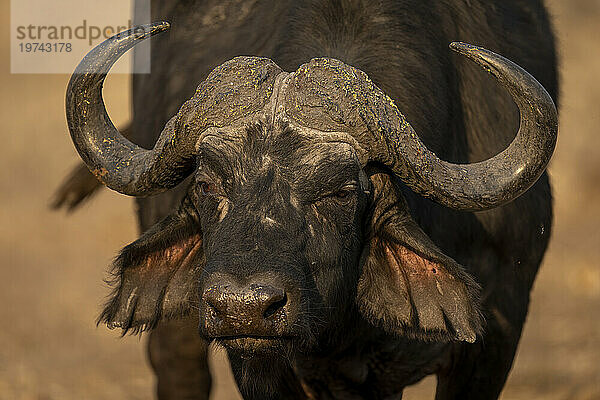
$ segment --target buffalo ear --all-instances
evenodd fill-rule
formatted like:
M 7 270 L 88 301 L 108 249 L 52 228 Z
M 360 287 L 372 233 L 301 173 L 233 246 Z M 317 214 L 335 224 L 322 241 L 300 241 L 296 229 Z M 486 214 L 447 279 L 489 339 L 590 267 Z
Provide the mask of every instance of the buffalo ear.
M 189 200 L 185 197 L 180 208 L 142 234 L 139 239 L 125 247 L 113 263 L 112 272 L 113 278 L 107 282 L 114 288 L 98 321 L 105 323 L 111 328 L 120 327 L 124 334 L 131 329 L 135 333 L 154 328 L 162 318 L 174 318 L 183 316 L 189 313 L 197 296 L 197 281 L 205 262 L 202 246 L 202 234 Z
M 358 283 L 357 300 L 360 311 L 367 320 L 388 332 L 423 340 L 458 340 L 474 342 L 482 327 L 482 319 L 479 310 L 479 288 L 470 275 L 455 261 L 441 252 L 410 216 L 407 205 L 390 177 L 384 174 L 378 174 L 371 177 L 374 188 L 374 206 L 370 242 L 363 256 L 363 271 Z

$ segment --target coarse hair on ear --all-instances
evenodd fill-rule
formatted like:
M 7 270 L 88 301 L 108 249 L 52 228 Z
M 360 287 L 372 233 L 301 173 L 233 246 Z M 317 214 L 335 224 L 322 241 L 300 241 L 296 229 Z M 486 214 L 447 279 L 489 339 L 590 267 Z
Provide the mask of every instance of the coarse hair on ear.
M 376 172 L 370 176 L 373 187 L 373 203 L 368 240 L 361 259 L 363 269 L 358 284 L 357 301 L 360 312 L 368 321 L 390 333 L 422 340 L 454 340 L 474 342 L 482 330 L 482 316 L 479 309 L 479 286 L 461 265 L 448 256 L 443 254 L 412 218 L 394 177 L 382 172 Z
M 179 208 L 142 234 L 139 239 L 122 249 L 112 266 L 112 278 L 107 281 L 113 290 L 97 323 L 106 323 L 109 328 L 121 328 L 123 333 L 138 333 L 154 328 L 162 318 L 177 318 L 188 314 L 197 300 L 197 282 L 205 262 L 202 244 L 202 236 L 196 214 L 189 198 L 185 196 Z

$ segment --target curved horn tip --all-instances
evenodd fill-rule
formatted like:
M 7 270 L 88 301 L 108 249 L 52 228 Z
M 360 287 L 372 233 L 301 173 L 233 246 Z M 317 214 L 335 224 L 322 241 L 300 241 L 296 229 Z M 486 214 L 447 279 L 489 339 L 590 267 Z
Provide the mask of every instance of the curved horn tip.
M 170 29 L 171 25 L 168 21 L 159 21 L 145 25 L 142 26 L 150 30 L 150 35 L 154 35 L 158 33 L 166 31 Z
M 485 48 L 471 44 L 463 42 L 451 42 L 449 45 L 450 49 L 457 53 L 465 56 L 481 64 L 483 60 L 486 64 L 490 64 L 488 58 L 494 56 L 498 56 L 498 55 Z
M 169 22 L 165 21 L 159 21 L 148 24 L 139 25 L 132 28 L 128 30 L 120 32 L 113 37 L 120 38 L 129 38 L 132 34 L 135 35 L 136 39 L 144 39 L 155 35 L 165 31 L 169 30 L 171 26 Z
M 454 41 L 449 44 L 450 49 L 451 49 L 456 52 L 463 54 L 467 52 L 472 50 L 477 49 L 477 46 L 464 42 L 458 41 Z
M 158 21 L 152 24 L 153 25 L 154 25 L 159 29 L 165 30 L 170 28 L 170 23 L 167 21 Z

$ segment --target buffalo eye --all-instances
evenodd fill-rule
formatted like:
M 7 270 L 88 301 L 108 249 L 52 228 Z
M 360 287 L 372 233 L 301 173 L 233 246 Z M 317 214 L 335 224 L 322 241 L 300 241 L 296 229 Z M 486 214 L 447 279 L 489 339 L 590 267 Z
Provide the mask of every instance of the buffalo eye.
M 353 193 L 349 190 L 347 189 L 343 189 L 334 193 L 333 196 L 337 198 L 342 200 L 347 198 Z
M 337 201 L 341 203 L 345 203 L 351 200 L 356 192 L 356 185 L 346 185 L 338 190 L 329 194 L 326 197 Z
M 216 189 L 214 185 L 208 182 L 204 181 L 199 183 L 199 187 L 200 185 L 200 191 L 202 195 L 212 195 L 216 194 Z

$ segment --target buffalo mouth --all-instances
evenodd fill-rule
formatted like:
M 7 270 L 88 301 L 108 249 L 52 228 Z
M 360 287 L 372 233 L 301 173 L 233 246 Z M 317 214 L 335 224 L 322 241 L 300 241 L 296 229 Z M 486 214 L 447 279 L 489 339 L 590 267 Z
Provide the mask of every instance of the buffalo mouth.
M 249 355 L 259 353 L 271 353 L 280 351 L 289 346 L 293 339 L 291 336 L 273 336 L 251 335 L 232 335 L 230 336 L 221 336 L 209 338 L 209 340 L 218 344 L 229 350 Z

